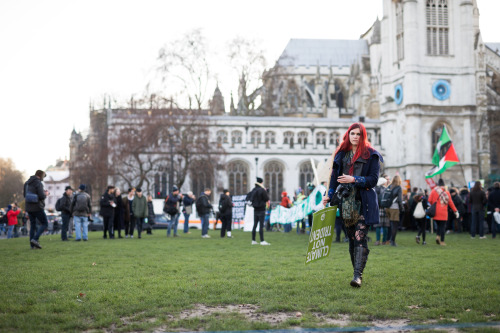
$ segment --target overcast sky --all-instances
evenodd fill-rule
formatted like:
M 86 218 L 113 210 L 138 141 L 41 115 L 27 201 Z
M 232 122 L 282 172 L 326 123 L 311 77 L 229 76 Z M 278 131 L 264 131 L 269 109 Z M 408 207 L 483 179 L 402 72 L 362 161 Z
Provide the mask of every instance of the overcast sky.
M 73 129 L 85 132 L 89 125 L 88 115 L 90 99 L 99 107 L 105 94 L 124 99 L 141 92 L 152 75 L 158 51 L 164 44 L 195 28 L 202 28 L 213 50 L 218 52 L 221 60 L 218 66 L 220 86 L 228 106 L 231 91 L 237 94 L 237 80 L 226 65 L 224 47 L 227 42 L 237 36 L 260 40 L 271 65 L 280 55 L 290 38 L 311 38 L 356 39 L 369 28 L 377 16 L 382 17 L 382 0 L 310 0 L 306 2 L 295 0 L 262 0 L 246 1 L 224 0 L 186 0 L 182 1 L 154 0 L 129 1 L 125 0 L 46 1 L 0 0 L 0 112 L 1 116 L 0 139 L 0 157 L 12 159 L 17 167 L 28 175 L 54 164 L 58 158 L 69 158 L 69 137 Z M 498 14 L 500 10 L 500 0 L 477 0 L 481 15 L 480 24 L 483 40 L 489 42 L 500 42 Z

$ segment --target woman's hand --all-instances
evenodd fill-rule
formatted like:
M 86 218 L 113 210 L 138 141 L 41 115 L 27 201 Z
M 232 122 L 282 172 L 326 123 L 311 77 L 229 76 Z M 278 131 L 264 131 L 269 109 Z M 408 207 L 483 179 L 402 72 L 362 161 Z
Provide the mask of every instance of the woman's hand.
M 330 202 L 330 198 L 328 196 L 324 196 L 323 199 L 323 205 L 326 206 L 326 204 Z
M 342 175 L 337 178 L 337 181 L 340 183 L 353 183 L 355 182 L 355 178 L 353 176 L 347 175 Z

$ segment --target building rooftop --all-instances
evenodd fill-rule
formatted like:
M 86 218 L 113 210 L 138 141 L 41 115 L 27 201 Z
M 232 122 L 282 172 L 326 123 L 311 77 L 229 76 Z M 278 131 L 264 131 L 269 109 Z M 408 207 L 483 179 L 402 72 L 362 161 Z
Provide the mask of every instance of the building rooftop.
M 496 53 L 500 55 L 500 43 L 491 43 L 487 42 L 489 43 L 485 43 L 486 46 Z
M 318 66 L 333 66 L 340 67 L 349 66 L 359 60 L 362 55 L 368 55 L 369 53 L 367 41 L 362 39 L 356 40 L 315 39 L 291 39 L 279 59 L 278 64 L 282 66 Z

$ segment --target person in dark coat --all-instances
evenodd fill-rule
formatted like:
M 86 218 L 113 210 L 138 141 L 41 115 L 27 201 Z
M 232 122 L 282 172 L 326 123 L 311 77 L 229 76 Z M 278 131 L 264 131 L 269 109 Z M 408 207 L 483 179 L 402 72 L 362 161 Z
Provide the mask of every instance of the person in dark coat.
M 116 199 L 114 193 L 115 188 L 113 185 L 109 185 L 106 192 L 101 196 L 100 203 L 100 214 L 103 218 L 103 238 L 106 239 L 108 232 L 110 239 L 114 239 L 113 227 L 114 219 L 114 213 L 116 205 Z
M 61 210 L 62 225 L 61 232 L 61 237 L 62 241 L 68 241 L 68 237 L 67 236 L 69 224 L 72 212 L 71 211 L 71 205 L 73 194 L 73 190 L 70 186 L 66 186 L 65 191 L 62 197 Z
M 266 190 L 263 185 L 263 178 L 257 177 L 254 189 L 247 196 L 251 197 L 252 206 L 254 209 L 254 223 L 252 231 L 252 245 L 258 244 L 256 241 L 256 229 L 258 225 L 259 227 L 260 245 L 271 245 L 264 240 L 264 224 L 266 212 L 266 205 L 269 200 L 268 192 Z
M 148 195 L 147 198 L 148 213 L 147 224 L 147 228 L 146 230 L 147 234 L 152 235 L 152 228 L 155 223 L 155 215 L 153 203 L 153 199 L 152 195 Z
M 44 189 L 42 182 L 46 175 L 45 171 L 37 170 L 35 174 L 29 178 L 24 185 L 23 194 L 24 198 L 29 192 L 38 196 L 38 202 L 26 202 L 25 209 L 29 216 L 30 224 L 30 245 L 32 249 L 36 248 L 40 249 L 42 248 L 39 242 L 39 238 L 48 227 L 48 220 L 45 211 L 45 199 L 50 193 Z M 37 219 L 40 224 L 37 229 Z
M 422 234 L 422 245 L 426 245 L 426 223 L 427 219 L 426 218 L 425 211 L 429 206 L 426 198 L 423 192 L 418 192 L 414 195 L 412 203 L 410 207 L 410 212 L 412 217 L 414 217 L 416 223 L 418 228 L 418 233 L 416 237 L 416 243 L 420 245 L 421 236 Z
M 500 182 L 495 182 L 493 188 L 488 197 L 488 209 L 492 216 L 495 212 L 500 212 Z M 495 218 L 492 218 L 492 226 L 491 228 L 492 238 L 496 238 L 497 228 L 499 227 L 495 220 Z
M 202 231 L 202 238 L 210 238 L 210 235 L 208 235 L 209 223 L 209 214 L 213 211 L 213 207 L 210 202 L 211 189 L 205 188 L 204 192 L 200 195 L 196 201 L 196 209 L 201 221 Z
M 460 233 L 462 230 L 462 223 L 463 215 L 465 212 L 465 206 L 463 201 L 458 193 L 458 189 L 456 188 L 451 188 L 449 192 L 450 192 L 452 200 L 459 213 L 459 218 L 455 218 L 457 217 L 449 211 L 448 218 L 448 225 L 447 230 L 452 230 L 455 232 Z
M 486 236 L 484 236 L 484 224 L 485 206 L 487 202 L 486 193 L 482 190 L 482 186 L 480 182 L 476 181 L 470 193 L 471 217 L 471 237 L 475 238 L 477 227 L 479 227 L 479 233 L 480 239 L 486 239 Z
M 138 187 L 136 190 L 136 195 L 133 201 L 132 206 L 132 210 L 133 210 L 138 234 L 138 238 L 141 239 L 141 235 L 144 221 L 148 216 L 148 208 L 147 201 L 146 197 L 142 195 L 142 189 Z M 131 230 L 131 238 L 133 235 L 133 230 Z
M 403 202 L 402 189 L 401 185 L 402 181 L 400 175 L 395 175 L 392 180 L 391 184 L 389 188 L 391 191 L 391 197 L 393 201 L 392 205 L 388 208 L 386 208 L 386 215 L 389 217 L 391 230 L 390 241 L 390 246 L 397 246 L 395 241 L 399 225 L 401 214 L 404 210 Z
M 167 237 L 170 237 L 171 229 L 173 229 L 173 236 L 177 238 L 178 227 L 178 223 L 180 215 L 180 205 L 184 196 L 179 192 L 179 188 L 174 185 L 171 192 L 166 199 L 164 207 L 164 211 L 166 214 L 168 222 Z
M 114 235 L 114 232 L 118 231 L 118 238 L 123 238 L 121 235 L 121 231 L 124 227 L 124 216 L 125 210 L 124 206 L 123 199 L 121 196 L 121 191 L 119 188 L 115 188 L 115 193 L 114 191 L 116 205 L 114 213 L 113 233 Z
M 231 239 L 232 215 L 232 211 L 233 205 L 229 190 L 225 189 L 220 197 L 219 204 L 219 211 L 221 219 L 222 224 L 221 231 L 221 238 L 225 237 L 227 230 L 227 237 Z
M 133 238 L 133 234 L 135 226 L 135 220 L 132 207 L 133 201 L 135 197 L 135 188 L 130 188 L 129 187 L 127 196 L 123 198 L 124 218 L 123 217 L 125 232 L 125 238 L 129 237 Z
M 362 281 L 362 276 L 367 260 L 369 252 L 367 241 L 368 226 L 379 223 L 379 210 L 377 196 L 374 188 L 377 184 L 379 177 L 380 165 L 383 161 L 382 156 L 368 142 L 366 130 L 362 123 L 353 123 L 344 135 L 342 142 L 334 153 L 334 157 L 328 191 L 322 201 L 325 205 L 335 198 L 339 199 L 339 194 L 343 193 L 349 195 L 346 197 L 342 195 L 340 201 L 340 215 L 346 227 L 349 240 L 349 250 L 354 272 L 353 278 L 349 285 L 360 288 Z

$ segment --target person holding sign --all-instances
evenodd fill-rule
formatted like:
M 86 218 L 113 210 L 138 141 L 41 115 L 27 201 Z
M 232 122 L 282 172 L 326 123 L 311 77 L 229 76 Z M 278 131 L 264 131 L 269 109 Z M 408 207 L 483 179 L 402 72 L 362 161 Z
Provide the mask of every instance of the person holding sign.
M 327 193 L 323 199 L 323 204 L 337 205 L 340 210 L 340 217 L 346 227 L 349 240 L 349 250 L 354 272 L 353 278 L 350 284 L 354 287 L 360 287 L 362 282 L 362 276 L 367 260 L 369 252 L 367 240 L 368 225 L 379 224 L 379 210 L 377 196 L 374 188 L 377 184 L 379 177 L 380 164 L 383 160 L 381 154 L 374 149 L 368 141 L 365 126 L 360 123 L 353 123 L 343 137 L 342 141 L 334 154 L 330 180 Z

